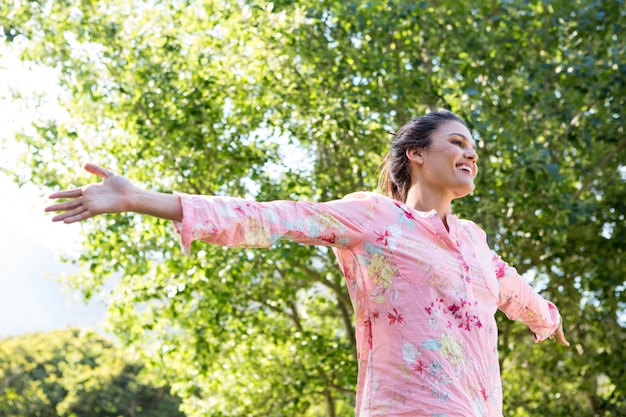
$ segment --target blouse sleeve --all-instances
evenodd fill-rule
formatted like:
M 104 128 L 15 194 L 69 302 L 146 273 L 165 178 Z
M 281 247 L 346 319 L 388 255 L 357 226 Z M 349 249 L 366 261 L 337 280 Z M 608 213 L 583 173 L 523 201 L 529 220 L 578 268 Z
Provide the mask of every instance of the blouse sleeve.
M 284 201 L 259 202 L 238 198 L 189 195 L 177 192 L 182 205 L 183 215 L 183 222 L 174 222 L 174 227 L 180 235 L 183 252 L 189 256 L 191 241 L 198 240 L 229 247 L 269 247 L 278 240 L 285 239 L 304 244 L 346 247 L 355 244 L 369 226 L 373 215 L 371 193 L 354 193 L 340 200 L 323 203 Z
M 527 325 L 534 334 L 535 342 L 541 342 L 553 334 L 561 323 L 561 317 L 557 308 L 552 302 L 546 300 L 533 290 L 529 283 L 521 277 L 515 268 L 510 266 L 494 253 L 493 262 L 499 284 L 499 309 L 505 313 L 509 319 L 521 321 Z

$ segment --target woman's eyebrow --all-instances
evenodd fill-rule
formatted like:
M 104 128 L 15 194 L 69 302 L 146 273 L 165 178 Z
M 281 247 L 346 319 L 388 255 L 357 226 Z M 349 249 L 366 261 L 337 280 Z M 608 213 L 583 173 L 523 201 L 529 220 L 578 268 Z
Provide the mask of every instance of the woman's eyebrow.
M 471 143 L 474 150 L 476 150 L 476 144 L 474 140 L 467 137 L 464 134 L 460 133 L 453 132 L 448 135 L 449 137 L 452 136 L 459 136 L 463 138 L 466 141 Z

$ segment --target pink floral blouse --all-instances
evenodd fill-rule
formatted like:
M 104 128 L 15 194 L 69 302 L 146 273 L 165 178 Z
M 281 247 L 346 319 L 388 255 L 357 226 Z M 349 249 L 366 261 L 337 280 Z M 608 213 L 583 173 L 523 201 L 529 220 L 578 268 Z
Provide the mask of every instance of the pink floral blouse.
M 305 244 L 332 246 L 345 277 L 355 311 L 358 364 L 356 415 L 362 417 L 385 416 L 435 417 L 502 416 L 502 393 L 497 348 L 496 310 L 500 308 L 511 320 L 519 320 L 529 326 L 538 342 L 550 336 L 561 323 L 557 308 L 534 292 L 527 282 L 488 247 L 485 234 L 475 223 L 447 215 L 448 231 L 435 211 L 419 212 L 401 203 L 377 194 L 361 192 L 327 203 L 280 201 L 261 203 L 235 198 L 191 196 L 179 193 L 183 207 L 183 222 L 175 224 L 185 254 L 189 253 L 191 241 L 197 239 L 225 246 L 250 247 L 268 247 L 281 238 Z

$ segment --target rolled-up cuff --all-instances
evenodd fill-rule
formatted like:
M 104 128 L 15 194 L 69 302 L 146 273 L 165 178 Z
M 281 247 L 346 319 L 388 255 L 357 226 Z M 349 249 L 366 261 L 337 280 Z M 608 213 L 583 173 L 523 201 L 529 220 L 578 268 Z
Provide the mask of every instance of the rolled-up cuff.
M 192 240 L 194 217 L 194 213 L 193 206 L 189 200 L 190 197 L 186 194 L 177 192 L 173 193 L 179 197 L 183 214 L 182 222 L 172 222 L 176 231 L 180 236 L 180 245 L 183 252 L 186 256 L 190 256 L 190 248 Z

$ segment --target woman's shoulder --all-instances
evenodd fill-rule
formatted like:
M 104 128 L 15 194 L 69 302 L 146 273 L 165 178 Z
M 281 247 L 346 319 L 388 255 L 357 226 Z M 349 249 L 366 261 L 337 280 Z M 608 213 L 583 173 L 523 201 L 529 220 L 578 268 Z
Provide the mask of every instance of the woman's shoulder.
M 342 200 L 346 200 L 369 201 L 377 203 L 392 203 L 393 205 L 393 200 L 388 197 L 373 191 L 357 191 L 348 194 L 343 197 Z
M 359 212 L 365 213 L 369 216 L 374 216 L 394 213 L 399 209 L 399 205 L 389 198 L 376 192 L 370 191 L 358 191 L 347 194 L 342 198 L 324 203 L 330 206 L 336 208 L 334 209 L 349 211 L 355 214 Z
M 372 191 L 356 191 L 345 195 L 342 199 L 345 200 L 367 200 L 375 198 L 379 196 L 381 196 L 380 195 Z

